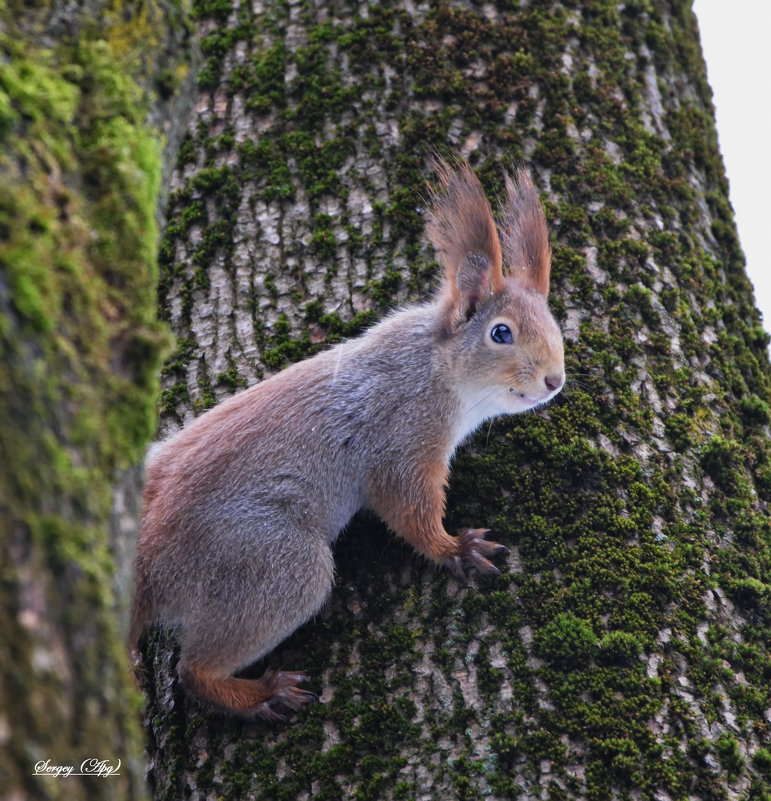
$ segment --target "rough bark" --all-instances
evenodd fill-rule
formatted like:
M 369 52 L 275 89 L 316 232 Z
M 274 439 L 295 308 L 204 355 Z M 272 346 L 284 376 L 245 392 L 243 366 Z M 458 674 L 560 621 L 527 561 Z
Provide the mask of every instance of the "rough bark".
M 223 397 L 361 328 L 397 303 L 429 295 L 436 264 L 422 237 L 428 151 L 467 156 L 493 197 L 501 193 L 503 170 L 523 160 L 543 192 L 554 240 L 553 305 L 567 339 L 569 386 L 547 411 L 486 426 L 455 459 L 447 526 L 489 525 L 510 551 L 504 575 L 462 584 L 424 564 L 370 518 L 357 519 L 337 544 L 338 584 L 326 609 L 267 660 L 270 664 L 307 671 L 321 700 L 287 725 L 245 724 L 211 716 L 183 697 L 174 678 L 174 646 L 157 635 L 149 647 L 146 683 L 151 785 L 156 798 L 346 799 L 521 798 L 767 799 L 769 771 L 769 535 L 771 374 L 763 332 L 737 242 L 693 13 L 684 1 L 479 3 L 475 2 L 220 2 L 199 4 L 204 55 L 198 106 L 172 179 L 170 224 L 162 249 L 161 305 L 180 346 L 163 370 L 162 432 L 168 432 Z
M 141 702 L 128 668 L 123 631 L 135 520 L 137 466 L 156 425 L 157 373 L 170 339 L 157 320 L 158 197 L 165 163 L 173 164 L 191 98 L 194 31 L 186 3 L 162 0 L 124 7 L 109 0 L 80 2 L 0 3 L 0 652 L 0 796 L 4 799 L 111 799 L 147 797 L 142 765 Z M 109 778 L 35 775 L 37 762 L 75 769 L 90 758 L 121 764 L 120 775 Z

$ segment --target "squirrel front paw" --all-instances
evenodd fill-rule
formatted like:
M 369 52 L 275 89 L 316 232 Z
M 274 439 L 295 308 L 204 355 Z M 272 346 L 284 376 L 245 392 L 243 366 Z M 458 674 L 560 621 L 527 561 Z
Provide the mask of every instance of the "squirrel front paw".
M 490 533 L 490 529 L 465 529 L 455 539 L 459 552 L 445 560 L 444 564 L 457 578 L 462 579 L 466 578 L 465 567 L 474 567 L 479 573 L 489 575 L 497 575 L 501 572 L 487 557 L 503 553 L 508 550 L 505 546 L 484 539 Z

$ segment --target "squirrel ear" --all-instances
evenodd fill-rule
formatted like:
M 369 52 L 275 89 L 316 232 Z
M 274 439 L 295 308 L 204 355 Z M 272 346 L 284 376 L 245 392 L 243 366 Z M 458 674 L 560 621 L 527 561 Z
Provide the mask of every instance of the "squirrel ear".
M 455 302 L 457 318 L 462 321 L 469 320 L 476 311 L 477 307 L 496 291 L 494 266 L 486 255 L 476 252 L 471 252 L 466 255 L 458 266 L 456 278 L 457 297 Z
M 482 300 L 502 289 L 503 281 L 501 248 L 491 209 L 478 179 L 466 163 L 462 163 L 454 170 L 445 160 L 435 157 L 434 164 L 439 180 L 439 187 L 432 191 L 432 205 L 427 216 L 427 229 L 428 235 L 444 267 L 441 293 L 453 309 L 453 316 L 459 320 L 468 319 Z
M 549 245 L 547 223 L 539 197 L 530 177 L 523 169 L 517 171 L 515 180 L 510 176 L 506 175 L 507 198 L 502 210 L 502 244 L 506 263 L 511 277 L 544 296 L 548 296 L 551 261 L 551 249 Z

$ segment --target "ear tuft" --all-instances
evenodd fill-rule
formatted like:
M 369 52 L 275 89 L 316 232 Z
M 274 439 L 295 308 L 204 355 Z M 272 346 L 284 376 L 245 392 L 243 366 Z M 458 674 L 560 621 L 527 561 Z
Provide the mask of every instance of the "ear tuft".
M 519 169 L 514 180 L 511 176 L 506 177 L 507 198 L 502 210 L 502 243 L 506 263 L 512 277 L 544 296 L 548 296 L 551 264 L 551 252 L 545 215 L 536 189 L 531 179 L 525 170 Z
M 490 206 L 478 179 L 466 163 L 461 163 L 455 168 L 439 157 L 434 157 L 434 164 L 439 180 L 439 186 L 432 191 L 432 205 L 427 217 L 427 233 L 444 267 L 442 294 L 454 308 L 457 318 L 467 319 L 473 309 L 487 296 L 501 291 L 503 283 L 501 247 Z

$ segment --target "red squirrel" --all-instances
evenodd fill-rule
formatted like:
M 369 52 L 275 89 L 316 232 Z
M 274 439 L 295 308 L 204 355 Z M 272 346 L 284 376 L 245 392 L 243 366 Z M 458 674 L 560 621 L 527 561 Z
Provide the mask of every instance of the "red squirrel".
M 527 411 L 552 399 L 564 384 L 563 339 L 547 304 L 551 256 L 545 217 L 535 188 L 524 171 L 508 179 L 499 240 L 493 215 L 480 183 L 469 167 L 437 163 L 439 179 L 427 217 L 428 234 L 443 267 L 439 290 L 431 301 L 399 310 L 359 336 L 294 365 L 222 402 L 152 449 L 148 461 L 143 516 L 137 551 L 131 645 L 136 653 L 142 633 L 153 622 L 178 629 L 181 649 L 178 670 L 184 689 L 211 706 L 244 718 L 278 719 L 316 697 L 297 685 L 307 678 L 300 673 L 268 670 L 257 680 L 233 675 L 269 652 L 321 609 L 335 580 L 331 545 L 355 513 L 364 507 L 375 512 L 393 532 L 434 563 L 462 576 L 466 567 L 488 574 L 499 572 L 488 558 L 506 549 L 486 539 L 487 529 L 467 529 L 458 536 L 447 534 L 442 523 L 450 459 L 458 443 L 488 418 Z

